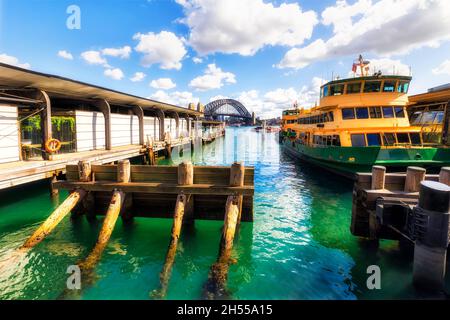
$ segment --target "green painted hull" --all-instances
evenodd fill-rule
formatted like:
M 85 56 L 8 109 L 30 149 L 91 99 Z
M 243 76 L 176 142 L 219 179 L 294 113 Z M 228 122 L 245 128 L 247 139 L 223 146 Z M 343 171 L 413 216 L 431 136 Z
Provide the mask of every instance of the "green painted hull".
M 373 165 L 382 165 L 387 167 L 389 171 L 404 171 L 407 166 L 415 166 L 424 167 L 432 171 L 436 171 L 443 166 L 450 166 L 450 148 L 412 148 L 408 149 L 402 148 L 389 149 L 378 147 L 340 147 L 330 146 L 312 147 L 303 145 L 293 142 L 288 139 L 284 139 L 280 142 L 284 150 L 291 155 L 345 176 L 353 177 L 356 172 L 370 172 Z

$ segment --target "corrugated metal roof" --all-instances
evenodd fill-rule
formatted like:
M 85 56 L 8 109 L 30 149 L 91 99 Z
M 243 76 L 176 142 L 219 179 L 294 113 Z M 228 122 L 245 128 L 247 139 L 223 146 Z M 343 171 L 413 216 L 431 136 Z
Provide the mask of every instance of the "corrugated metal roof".
M 145 109 L 157 107 L 164 111 L 173 111 L 181 113 L 187 113 L 191 115 L 199 116 L 204 115 L 200 112 L 194 110 L 129 94 L 83 82 L 59 76 L 37 72 L 2 63 L 0 63 L 0 87 L 15 88 L 36 88 L 47 92 L 50 97 L 63 97 L 84 99 L 106 99 L 110 104 L 127 105 L 138 105 Z

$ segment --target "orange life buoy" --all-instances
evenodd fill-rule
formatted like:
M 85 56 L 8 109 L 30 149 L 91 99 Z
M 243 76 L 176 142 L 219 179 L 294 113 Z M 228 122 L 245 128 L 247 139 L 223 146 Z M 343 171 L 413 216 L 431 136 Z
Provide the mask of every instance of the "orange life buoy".
M 61 142 L 58 140 L 53 138 L 48 140 L 47 140 L 45 144 L 45 150 L 49 153 L 54 153 L 60 150 L 61 146 Z

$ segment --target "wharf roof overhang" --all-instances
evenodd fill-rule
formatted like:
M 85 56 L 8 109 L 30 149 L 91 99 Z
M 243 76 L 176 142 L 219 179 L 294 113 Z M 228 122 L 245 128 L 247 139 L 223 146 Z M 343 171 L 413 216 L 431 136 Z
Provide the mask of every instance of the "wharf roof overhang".
M 437 102 L 446 102 L 450 101 L 450 89 L 446 87 L 446 89 L 435 91 L 423 93 L 415 95 L 409 96 L 409 101 L 411 105 L 416 104 L 426 103 Z
M 159 109 L 163 111 L 168 111 L 187 114 L 194 116 L 201 116 L 204 114 L 199 111 L 149 99 L 98 86 L 59 76 L 37 72 L 2 63 L 0 63 L 0 89 L 23 89 L 32 88 L 45 91 L 52 98 L 64 98 L 79 99 L 83 101 L 90 100 L 103 99 L 112 104 L 122 105 L 131 107 L 136 105 L 141 106 L 144 110 L 149 109 Z

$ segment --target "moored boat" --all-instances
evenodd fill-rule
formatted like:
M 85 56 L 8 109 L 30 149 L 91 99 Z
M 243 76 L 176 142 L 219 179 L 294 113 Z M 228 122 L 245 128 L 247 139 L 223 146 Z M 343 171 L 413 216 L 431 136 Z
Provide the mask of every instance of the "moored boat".
M 294 156 L 346 176 L 352 176 L 357 172 L 369 172 L 373 165 L 384 165 L 391 171 L 403 171 L 406 166 L 419 166 L 431 169 L 450 165 L 450 148 L 437 141 L 433 142 L 426 139 L 427 134 L 423 125 L 411 125 L 407 113 L 408 99 L 407 95 L 411 76 L 384 75 L 379 72 L 372 75 L 367 74 L 367 62 L 360 57 L 357 64 L 361 69 L 361 76 L 330 81 L 321 87 L 319 105 L 309 109 L 295 108 L 283 112 L 280 142 L 285 151 Z M 441 118 L 438 124 L 442 125 L 445 119 Z

